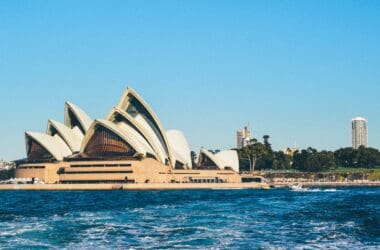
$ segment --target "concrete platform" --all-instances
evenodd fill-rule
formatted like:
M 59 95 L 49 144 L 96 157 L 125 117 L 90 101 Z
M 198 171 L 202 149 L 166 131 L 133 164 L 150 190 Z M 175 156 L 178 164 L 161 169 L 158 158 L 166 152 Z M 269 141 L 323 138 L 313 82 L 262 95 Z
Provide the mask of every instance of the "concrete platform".
M 96 190 L 185 190 L 208 189 L 268 189 L 269 185 L 261 183 L 169 183 L 149 183 L 145 184 L 141 183 L 142 184 L 6 184 L 0 185 L 0 190 L 11 190 L 50 191 L 54 191 L 89 190 L 87 191 Z

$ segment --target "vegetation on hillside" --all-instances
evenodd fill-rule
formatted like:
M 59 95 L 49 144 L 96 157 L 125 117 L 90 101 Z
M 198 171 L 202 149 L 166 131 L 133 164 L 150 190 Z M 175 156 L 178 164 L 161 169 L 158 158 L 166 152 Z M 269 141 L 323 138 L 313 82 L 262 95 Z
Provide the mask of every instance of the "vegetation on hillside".
M 362 168 L 369 169 L 373 169 L 380 166 L 380 152 L 378 149 L 361 147 L 359 149 L 347 148 L 343 148 L 339 149 L 334 152 L 325 150 L 319 151 L 316 149 L 310 147 L 296 152 L 293 156 L 287 155 L 281 151 L 274 151 L 271 146 L 268 135 L 263 136 L 263 142 L 260 142 L 256 139 L 251 140 L 250 145 L 238 150 L 241 171 L 264 170 L 294 170 L 304 172 L 323 172 L 330 171 L 333 169 L 339 169 L 342 171 L 343 167 L 348 170 L 353 168 L 357 169 Z

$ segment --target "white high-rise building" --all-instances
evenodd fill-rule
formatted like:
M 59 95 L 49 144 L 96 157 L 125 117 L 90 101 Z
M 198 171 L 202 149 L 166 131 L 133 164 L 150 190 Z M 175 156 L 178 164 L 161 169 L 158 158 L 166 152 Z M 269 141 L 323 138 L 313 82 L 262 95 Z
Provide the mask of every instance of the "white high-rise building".
M 238 130 L 237 133 L 237 148 L 240 149 L 250 144 L 251 142 L 251 132 L 248 128 L 248 126 L 247 126 L 242 130 Z
M 361 117 L 357 117 L 353 119 L 352 120 L 352 146 L 354 149 L 358 149 L 361 146 L 368 147 L 368 137 L 367 124 L 367 120 Z

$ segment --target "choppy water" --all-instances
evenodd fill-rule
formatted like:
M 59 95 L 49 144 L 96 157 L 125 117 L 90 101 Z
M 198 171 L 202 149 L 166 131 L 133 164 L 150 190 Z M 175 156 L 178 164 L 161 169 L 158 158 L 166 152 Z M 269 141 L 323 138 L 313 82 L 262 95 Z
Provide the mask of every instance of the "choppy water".
M 380 188 L 347 188 L 343 189 L 324 189 L 307 192 L 295 192 L 283 189 L 271 190 L 158 191 L 134 192 L 115 191 L 103 192 L 40 192 L 6 191 L 0 192 L 0 248 L 67 248 L 71 249 L 84 248 L 124 248 L 147 249 L 151 248 L 210 249 L 255 249 L 259 248 L 292 249 L 336 248 L 353 249 L 380 249 Z

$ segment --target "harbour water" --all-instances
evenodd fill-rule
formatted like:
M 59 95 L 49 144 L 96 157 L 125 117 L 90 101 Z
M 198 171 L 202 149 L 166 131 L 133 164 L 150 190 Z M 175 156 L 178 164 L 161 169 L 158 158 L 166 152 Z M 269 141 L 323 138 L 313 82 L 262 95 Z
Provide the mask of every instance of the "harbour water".
M 183 249 L 292 249 L 296 248 L 303 249 L 380 249 L 380 188 L 351 188 L 325 189 L 321 188 L 298 192 L 285 189 L 259 190 L 209 190 L 187 191 L 104 191 L 70 192 L 6 191 L 0 192 L 0 248 L 8 249 L 31 248 L 37 249 L 56 248 L 83 249 L 116 248 L 149 249 L 178 248 Z

